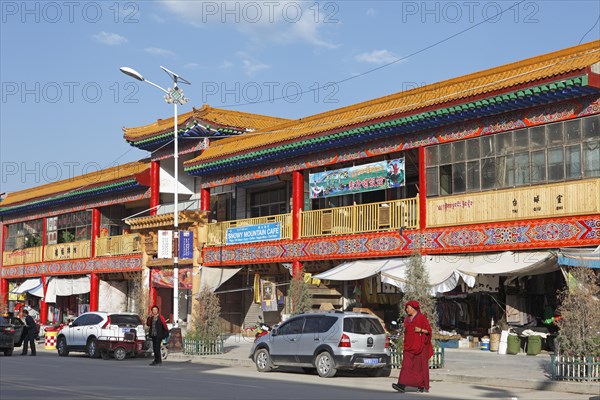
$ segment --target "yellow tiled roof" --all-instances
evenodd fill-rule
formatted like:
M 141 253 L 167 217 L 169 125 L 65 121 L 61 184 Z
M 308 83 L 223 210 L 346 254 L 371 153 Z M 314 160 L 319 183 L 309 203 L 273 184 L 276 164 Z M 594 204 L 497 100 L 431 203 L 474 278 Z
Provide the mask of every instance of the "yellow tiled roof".
M 280 124 L 289 120 L 284 118 L 280 118 L 250 113 L 214 108 L 208 105 L 204 105 L 199 109 L 193 108 L 193 110 L 184 114 L 178 115 L 178 124 L 180 125 L 191 119 L 200 120 L 226 127 L 242 130 L 249 129 L 255 130 L 264 129 Z M 123 128 L 125 140 L 133 141 L 167 131 L 172 130 L 174 119 L 172 117 L 167 119 L 160 119 L 151 124 L 143 126 L 130 128 Z
M 60 194 L 71 191 L 80 190 L 106 182 L 114 181 L 123 178 L 133 176 L 150 168 L 150 160 L 142 160 L 121 165 L 75 177 L 8 194 L 6 198 L 0 203 L 0 208 L 19 203 Z
M 478 96 L 506 91 L 517 86 L 544 80 L 584 69 L 600 61 L 600 41 L 592 42 L 486 70 L 364 102 L 297 120 L 291 121 L 240 137 L 225 139 L 213 144 L 199 156 L 185 163 L 187 165 L 270 146 L 333 130 L 337 131 L 349 126 L 362 125 L 371 121 L 406 113 L 411 114 L 419 110 L 435 107 L 442 107 L 451 102 L 462 101 Z

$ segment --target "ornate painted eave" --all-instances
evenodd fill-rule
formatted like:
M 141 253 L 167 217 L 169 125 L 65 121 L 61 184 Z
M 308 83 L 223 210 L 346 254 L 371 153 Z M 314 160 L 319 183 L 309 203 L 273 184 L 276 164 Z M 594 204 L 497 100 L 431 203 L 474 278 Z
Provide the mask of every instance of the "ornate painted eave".
M 4 217 L 20 213 L 35 211 L 44 208 L 52 208 L 66 203 L 83 201 L 92 198 L 108 195 L 113 195 L 138 188 L 146 187 L 140 183 L 134 178 L 112 182 L 88 188 L 84 188 L 50 197 L 12 206 L 0 208 L 0 216 Z
M 593 93 L 599 93 L 599 89 L 588 85 L 588 75 L 581 75 L 475 101 L 393 119 L 326 133 L 304 138 L 298 141 L 285 143 L 241 154 L 214 160 L 200 160 L 200 157 L 185 164 L 185 171 L 192 175 L 212 175 L 246 167 L 279 161 L 319 151 L 361 143 L 398 134 L 409 134 L 420 130 L 436 128 L 446 125 L 499 114 L 521 109 L 584 96 Z
M 216 139 L 224 137 L 241 135 L 247 132 L 270 127 L 288 121 L 287 119 L 229 110 L 218 109 L 205 105 L 199 109 L 194 108 L 191 112 L 185 113 L 178 116 L 178 137 L 183 139 L 211 137 Z M 174 121 L 172 117 L 165 119 L 160 119 L 151 124 L 133 128 L 123 128 L 124 137 L 129 144 L 144 150 L 153 151 L 166 144 L 173 139 L 173 129 Z
M 174 217 L 172 213 L 134 218 L 126 219 L 125 221 L 133 231 L 146 230 L 162 228 L 173 228 L 174 224 Z M 205 225 L 208 221 L 208 216 L 206 211 L 200 211 L 186 210 L 178 212 L 178 218 L 179 216 L 178 224 L 180 225 L 201 223 Z

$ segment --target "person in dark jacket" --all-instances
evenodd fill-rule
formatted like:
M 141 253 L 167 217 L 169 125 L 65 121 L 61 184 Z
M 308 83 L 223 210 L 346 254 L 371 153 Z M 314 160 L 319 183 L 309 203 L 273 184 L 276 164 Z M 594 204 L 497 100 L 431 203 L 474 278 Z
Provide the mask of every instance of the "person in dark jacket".
M 35 339 L 37 335 L 37 326 L 34 319 L 30 316 L 28 311 L 25 309 L 23 309 L 22 313 L 25 317 L 25 324 L 27 328 L 26 336 L 23 342 L 23 349 L 21 355 L 27 355 L 28 351 L 28 344 L 31 348 L 31 356 L 36 356 L 36 352 Z
M 164 317 L 160 314 L 158 306 L 154 305 L 151 309 L 151 315 L 147 319 L 146 325 L 150 327 L 149 333 L 152 340 L 153 345 L 154 361 L 150 365 L 154 366 L 162 364 L 161 351 L 161 343 L 164 338 L 168 335 L 169 330 Z

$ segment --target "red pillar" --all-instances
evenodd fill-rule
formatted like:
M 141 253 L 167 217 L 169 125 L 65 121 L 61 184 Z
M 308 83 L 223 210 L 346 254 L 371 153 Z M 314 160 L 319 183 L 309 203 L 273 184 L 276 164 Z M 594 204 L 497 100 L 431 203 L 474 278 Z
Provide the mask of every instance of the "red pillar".
M 154 271 L 151 267 L 149 270 L 149 308 L 149 312 L 151 307 L 157 304 L 157 293 L 156 289 L 153 285 L 153 271 Z
M 5 309 L 8 305 L 8 293 L 9 287 L 8 280 L 0 277 L 0 309 Z M 5 224 L 1 224 L 2 229 L 1 234 L 1 243 L 0 250 L 2 254 L 2 257 L 0 257 L 0 263 L 2 262 L 5 249 L 6 240 L 8 236 L 8 226 Z
M 99 289 L 99 279 L 98 274 L 94 273 L 90 273 L 90 298 L 89 311 L 98 311 Z
M 45 298 L 47 286 L 47 279 L 45 275 L 42 275 L 41 277 L 43 288 L 43 293 L 44 297 L 40 300 L 40 324 L 44 325 L 47 324 L 48 308 L 48 306 L 46 302 L 45 303 Z
M 200 207 L 202 211 L 210 211 L 210 189 L 208 188 L 202 188 L 201 191 L 201 200 L 200 198 L 201 203 Z
M 100 212 L 99 208 L 92 208 L 92 228 L 90 246 L 91 244 L 91 253 L 90 253 L 92 258 L 96 256 L 96 240 L 99 236 L 100 232 Z
M 0 308 L 5 309 L 8 307 L 8 297 L 9 283 L 7 279 L 1 278 L 0 279 Z
M 41 261 L 44 262 L 45 260 L 45 248 L 47 244 L 47 220 L 45 216 L 42 220 L 42 225 L 43 223 L 42 230 L 42 248 Z
M 419 228 L 423 230 L 426 228 L 426 175 L 425 152 L 425 147 L 419 147 L 419 218 L 420 224 Z
M 301 212 L 303 208 L 304 188 L 304 179 L 302 171 L 294 171 L 292 174 L 292 240 L 296 240 L 300 238 L 301 234 Z M 302 267 L 302 263 L 297 260 L 293 260 L 292 273 L 295 278 L 301 273 Z
M 150 214 L 152 216 L 157 215 L 157 207 L 160 203 L 160 161 L 151 161 L 151 169 L 150 173 L 151 177 L 151 186 L 150 209 L 151 207 Z

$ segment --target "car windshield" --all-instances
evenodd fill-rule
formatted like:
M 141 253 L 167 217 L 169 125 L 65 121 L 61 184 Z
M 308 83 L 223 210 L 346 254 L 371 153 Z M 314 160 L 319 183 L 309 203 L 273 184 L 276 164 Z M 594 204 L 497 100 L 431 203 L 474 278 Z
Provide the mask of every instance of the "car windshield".
M 111 324 L 121 326 L 135 326 L 142 325 L 142 321 L 138 315 L 116 314 L 112 314 L 110 317 Z
M 384 334 L 384 330 L 379 321 L 373 318 L 355 317 L 349 317 L 344 319 L 344 331 L 349 333 L 362 334 Z

